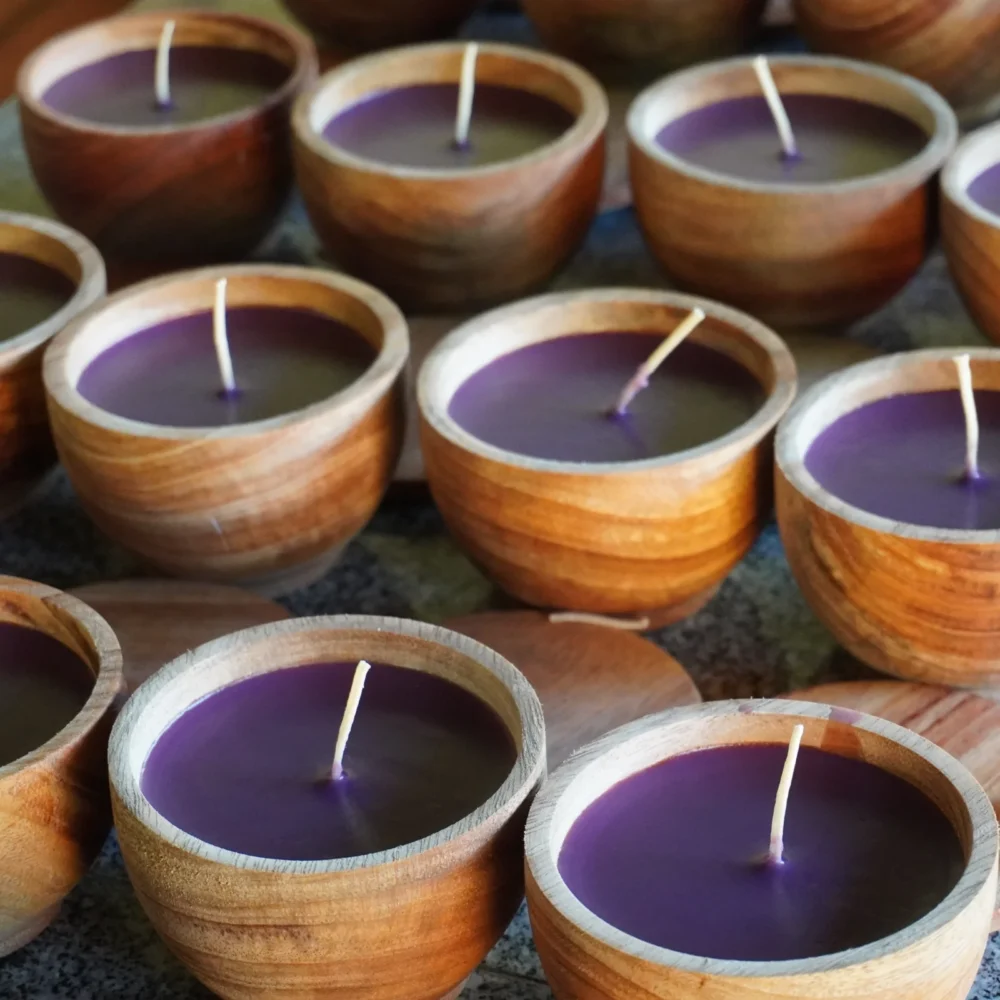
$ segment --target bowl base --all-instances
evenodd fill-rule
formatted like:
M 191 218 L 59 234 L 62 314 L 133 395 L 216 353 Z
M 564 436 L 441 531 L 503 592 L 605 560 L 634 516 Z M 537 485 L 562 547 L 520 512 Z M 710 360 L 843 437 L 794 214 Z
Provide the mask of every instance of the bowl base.
M 457 987 L 440 998 L 440 1000 L 458 1000 L 468 981 L 468 978 L 462 981 Z
M 282 596 L 315 583 L 324 576 L 339 560 L 348 543 L 344 543 L 305 562 L 266 575 L 225 581 L 252 591 L 269 598 Z
M 672 605 L 650 610 L 637 612 L 637 616 L 646 616 L 649 620 L 649 630 L 662 628 L 679 622 L 695 614 L 708 604 L 714 598 L 722 583 L 717 583 L 704 590 L 693 595 L 685 600 Z
M 0 931 L 0 958 L 6 957 L 31 942 L 49 926 L 59 914 L 61 907 L 61 901 L 52 907 L 41 912 L 18 924 L 7 926 Z

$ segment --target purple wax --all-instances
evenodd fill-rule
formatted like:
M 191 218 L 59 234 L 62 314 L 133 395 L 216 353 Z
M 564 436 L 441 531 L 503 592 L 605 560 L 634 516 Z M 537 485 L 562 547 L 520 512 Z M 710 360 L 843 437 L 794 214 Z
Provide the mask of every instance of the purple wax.
M 822 183 L 863 177 L 896 167 L 920 153 L 930 138 L 915 122 L 879 105 L 829 95 L 783 94 L 782 98 L 792 126 L 799 154 L 796 158 L 785 158 L 770 109 L 762 96 L 727 99 L 690 112 L 667 124 L 655 138 L 662 147 L 688 162 L 705 169 L 751 181 L 779 183 Z
M 964 416 L 959 391 L 937 391 L 894 396 L 868 403 L 838 419 L 815 439 L 806 454 L 806 468 L 825 489 L 848 503 L 877 515 L 910 524 L 956 529 L 1000 529 L 1000 391 L 975 391 L 975 399 L 980 422 L 979 481 L 967 481 L 964 471 L 966 441 Z
M 675 453 L 711 442 L 745 423 L 763 404 L 766 393 L 747 370 L 721 353 L 689 341 L 678 347 L 650 379 L 649 386 L 637 395 L 623 417 L 608 416 L 624 386 L 664 338 L 660 333 L 605 332 L 569 335 L 525 347 L 502 356 L 475 373 L 458 388 L 450 402 L 449 414 L 463 429 L 483 441 L 512 452 L 543 459 L 580 462 L 630 461 Z
M 43 96 L 43 102 L 57 112 L 103 125 L 139 127 L 185 125 L 244 110 L 260 103 L 285 83 L 291 72 L 286 65 L 261 52 L 222 47 L 178 46 L 171 49 L 169 63 L 171 106 L 157 107 L 154 86 L 156 51 L 152 49 L 123 52 L 73 71 L 50 86 Z
M 349 857 L 390 849 L 429 836 L 464 818 L 488 800 L 506 779 L 518 755 L 509 731 L 494 710 L 465 689 L 434 675 L 383 664 L 372 664 L 344 757 L 345 776 L 334 782 L 330 776 L 335 743 L 357 663 L 320 663 L 283 669 L 238 682 L 211 695 L 189 709 L 162 734 L 149 753 L 141 775 L 141 789 L 155 809 L 182 830 L 218 847 L 259 857 L 293 860 L 316 860 Z
M 615 785 L 582 813 L 566 836 L 557 865 L 571 892 L 591 911 L 612 925 L 649 943 L 696 956 L 745 961 L 778 961 L 827 955 L 876 941 L 911 924 L 934 908 L 958 882 L 964 867 L 964 852 L 952 827 L 934 804 L 913 785 L 870 764 L 807 747 L 801 749 L 788 803 L 783 866 L 765 864 L 774 800 L 787 750 L 783 744 L 717 747 L 670 758 Z
M 76 292 L 76 284 L 62 272 L 32 258 L 8 252 L 0 252 L 0 341 L 15 337 L 47 319 L 64 306 Z
M 356 381 L 375 359 L 376 351 L 356 330 L 317 312 L 299 308 L 258 306 L 227 309 L 228 336 L 238 391 L 233 397 L 223 393 L 214 345 L 212 313 L 204 312 L 174 319 L 129 336 L 95 358 L 82 372 L 77 387 L 83 398 L 107 411 L 134 420 L 176 427 L 214 427 L 264 420 L 320 402 Z
M 64 728 L 82 709 L 95 686 L 95 677 L 88 665 L 69 648 L 45 633 L 4 621 L 0 626 L 0 768 L 40 747 Z
M 325 125 L 323 135 L 331 143 L 355 155 L 388 164 L 410 167 L 453 169 L 487 165 L 522 156 L 558 139 L 575 122 L 575 116 L 560 104 L 526 90 L 491 84 L 476 85 L 468 144 L 460 148 L 453 143 L 459 89 L 456 84 L 422 84 L 375 93 L 344 110 Z
M 989 212 L 1000 214 L 1000 162 L 988 168 L 971 181 L 967 189 L 968 196 Z

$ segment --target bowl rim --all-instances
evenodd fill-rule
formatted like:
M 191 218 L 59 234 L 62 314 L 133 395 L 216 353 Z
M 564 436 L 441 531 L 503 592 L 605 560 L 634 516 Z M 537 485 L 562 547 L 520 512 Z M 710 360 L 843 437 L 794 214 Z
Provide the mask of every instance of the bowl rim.
M 1000 229 L 1000 215 L 987 209 L 969 195 L 968 189 L 973 180 L 983 172 L 1000 164 L 1000 122 L 994 122 L 971 132 L 962 138 L 945 165 L 941 177 L 941 186 L 944 203 L 950 202 L 960 211 L 995 229 Z M 990 149 L 994 155 L 985 157 L 991 164 L 981 168 L 971 179 L 963 180 L 970 159 L 974 159 Z

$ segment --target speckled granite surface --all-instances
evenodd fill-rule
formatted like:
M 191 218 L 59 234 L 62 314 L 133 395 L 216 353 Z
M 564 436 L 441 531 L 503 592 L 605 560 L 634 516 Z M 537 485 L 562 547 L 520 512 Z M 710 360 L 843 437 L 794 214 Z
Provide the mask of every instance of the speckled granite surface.
M 790 576 L 775 528 L 771 525 L 705 610 L 653 637 L 690 670 L 705 698 L 771 695 L 852 671 L 833 658 L 834 642 L 804 604 Z M 211 996 L 164 950 L 132 894 L 113 835 L 90 874 L 68 900 L 58 921 L 34 943 L 0 963 L 0 998 L 7 1000 L 161 1000 L 194 1000 Z M 298 614 L 349 612 L 395 614 L 435 620 L 487 606 L 492 588 L 450 541 L 430 501 L 388 501 L 326 579 L 288 598 L 287 605 Z M 0 570 L 65 587 L 136 573 L 130 557 L 104 540 L 85 518 L 64 478 L 59 478 L 47 495 L 9 522 L 0 525 Z M 935 254 L 903 295 L 851 334 L 888 351 L 927 346 L 984 344 L 959 304 L 940 256 Z M 625 210 L 599 219 L 578 257 L 556 283 L 557 288 L 620 284 L 662 286 L 665 282 L 644 250 L 631 214 Z M 463 1000 L 545 1000 L 549 997 L 523 910 L 466 989 Z M 27 169 L 19 139 L 14 106 L 0 106 L 0 207 L 48 213 Z M 258 255 L 263 259 L 323 264 L 316 241 L 296 203 L 283 224 Z M 1000 936 L 992 939 L 970 1000 L 1000 999 Z M 524 39 L 525 25 L 516 17 L 474 18 L 467 35 Z M 169 6 L 208 6 L 249 10 L 267 16 L 281 16 L 273 0 L 216 0 L 204 3 L 174 0 Z

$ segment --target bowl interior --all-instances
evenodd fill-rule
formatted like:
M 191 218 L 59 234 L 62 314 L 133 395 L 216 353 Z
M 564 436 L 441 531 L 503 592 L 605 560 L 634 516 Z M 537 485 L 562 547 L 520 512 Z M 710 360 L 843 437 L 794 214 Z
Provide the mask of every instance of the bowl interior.
M 1000 126 L 994 125 L 977 130 L 961 142 L 942 173 L 942 187 L 947 198 L 961 207 L 963 211 L 995 226 L 1000 226 L 1000 217 L 972 199 L 968 192 L 969 186 L 979 175 L 1000 162 Z
M 60 272 L 76 285 L 80 285 L 83 275 L 83 264 L 77 252 L 50 232 L 30 227 L 21 223 L 0 217 L 0 253 L 13 254 L 29 258 Z

